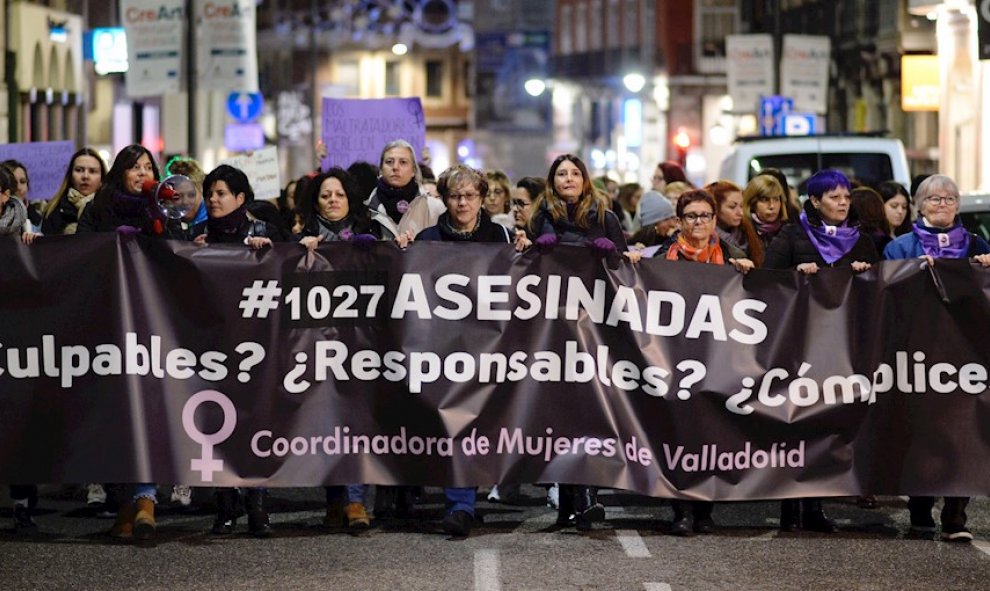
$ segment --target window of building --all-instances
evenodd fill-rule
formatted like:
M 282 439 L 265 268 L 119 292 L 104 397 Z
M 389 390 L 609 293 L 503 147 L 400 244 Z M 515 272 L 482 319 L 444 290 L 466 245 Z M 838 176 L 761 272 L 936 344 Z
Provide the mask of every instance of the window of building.
M 576 53 L 586 53 L 588 46 L 588 35 L 587 4 L 583 2 L 577 5 L 575 13 L 575 30 L 574 49 Z
M 608 7 L 605 14 L 606 22 L 605 28 L 606 46 L 607 49 L 614 49 L 619 47 L 619 0 L 608 0 Z
M 698 71 L 707 73 L 718 72 L 725 72 L 725 38 L 730 35 L 736 34 L 739 29 L 737 12 L 735 0 L 695 0 L 695 56 Z
M 599 51 L 603 48 L 602 31 L 602 25 L 603 5 L 602 0 L 592 0 L 590 6 L 590 12 L 589 17 L 590 23 L 589 27 L 591 33 L 589 41 L 589 49 L 592 51 Z
M 425 76 L 426 96 L 432 98 L 441 98 L 443 95 L 443 62 L 440 60 L 426 60 L 425 65 Z
M 560 7 L 560 17 L 561 21 L 559 34 L 560 52 L 563 56 L 572 53 L 573 49 L 572 30 L 572 7 L 568 3 Z
M 399 96 L 401 93 L 401 85 L 400 74 L 401 70 L 399 61 L 386 61 L 385 66 L 385 96 Z

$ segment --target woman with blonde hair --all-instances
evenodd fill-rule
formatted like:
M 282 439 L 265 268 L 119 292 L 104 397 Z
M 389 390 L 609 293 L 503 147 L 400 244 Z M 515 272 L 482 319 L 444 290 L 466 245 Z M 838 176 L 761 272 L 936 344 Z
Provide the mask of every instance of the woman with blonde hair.
M 788 220 L 784 190 L 780 183 L 772 175 L 759 175 L 750 180 L 743 191 L 743 200 L 742 204 L 744 216 L 752 222 L 764 253 L 779 232 L 784 223 Z

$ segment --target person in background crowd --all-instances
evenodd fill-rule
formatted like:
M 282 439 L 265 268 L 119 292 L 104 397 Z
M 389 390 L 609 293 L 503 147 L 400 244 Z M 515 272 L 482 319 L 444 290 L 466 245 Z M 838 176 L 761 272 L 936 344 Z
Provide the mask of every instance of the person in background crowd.
M 161 236 L 164 231 L 159 212 L 151 210 L 151 196 L 144 194 L 145 182 L 157 180 L 160 176 L 158 166 L 150 152 L 144 146 L 133 144 L 122 149 L 117 155 L 92 201 L 84 207 L 77 226 L 77 233 L 100 232 L 116 232 L 124 236 L 139 233 Z M 105 504 L 108 508 L 105 514 L 112 514 L 112 504 L 120 503 L 116 510 L 116 520 L 110 531 L 112 537 L 123 539 L 134 538 L 142 540 L 150 539 L 155 533 L 155 505 L 157 501 L 156 485 L 152 483 L 140 483 L 132 486 L 112 485 Z
M 593 184 L 606 194 L 609 198 L 613 206 L 613 212 L 615 209 L 615 202 L 618 198 L 620 187 L 619 183 L 615 180 L 607 175 L 603 175 L 593 179 Z
M 671 202 L 672 206 L 676 208 L 677 201 L 682 194 L 693 189 L 693 188 L 689 183 L 683 182 L 674 182 L 672 183 L 668 183 L 664 192 L 665 197 Z
M 892 233 L 887 217 L 883 200 L 877 192 L 868 187 L 859 187 L 852 190 L 850 194 L 852 205 L 860 224 L 860 232 L 865 234 L 873 240 L 878 253 L 882 253 L 885 247 L 892 239 Z
M 791 186 L 786 175 L 779 168 L 768 167 L 762 169 L 756 176 L 768 175 L 777 180 L 783 192 L 783 206 L 786 211 L 783 220 L 786 223 L 796 223 L 802 209 L 797 190 Z
M 651 179 L 652 184 L 650 189 L 662 194 L 666 194 L 665 190 L 668 184 L 675 182 L 681 182 L 690 185 L 682 167 L 678 163 L 671 161 L 666 161 L 658 164 Z
M 274 236 L 280 231 L 273 224 L 255 219 L 248 211 L 248 204 L 254 200 L 254 194 L 246 175 L 241 170 L 222 163 L 205 177 L 203 188 L 208 214 L 207 220 L 195 227 L 197 234 L 194 242 L 202 246 L 217 244 L 234 244 L 245 245 L 254 250 L 272 246 Z M 237 488 L 218 488 L 216 492 L 217 514 L 211 532 L 216 535 L 226 535 L 234 532 L 238 515 L 240 496 Z M 256 537 L 268 537 L 271 533 L 269 517 L 265 504 L 266 488 L 247 488 L 245 502 L 247 510 L 249 532 Z
M 888 244 L 883 253 L 884 259 L 891 260 L 915 258 L 923 258 L 931 265 L 936 265 L 936 258 L 957 259 L 970 258 L 985 268 L 990 267 L 990 245 L 984 239 L 965 230 L 959 219 L 959 190 L 954 181 L 948 176 L 937 174 L 928 177 L 921 182 L 914 193 L 914 202 L 918 215 L 911 232 L 898 237 Z M 955 542 L 969 542 L 974 538 L 966 526 L 967 520 L 966 509 L 969 497 L 945 497 L 941 513 L 942 539 Z M 935 523 L 932 516 L 935 498 L 926 496 L 911 496 L 908 501 L 911 529 L 918 533 L 935 532 Z M 959 420 L 970 419 L 968 414 Z M 964 413 L 969 413 L 968 409 L 960 409 Z
M 643 194 L 643 190 L 641 186 L 635 183 L 627 183 L 620 187 L 616 201 L 617 207 L 616 215 L 618 216 L 623 229 L 628 234 L 633 234 L 639 231 L 642 225 L 640 217 L 639 204 Z
M 83 147 L 72 156 L 62 182 L 55 194 L 48 202 L 44 210 L 40 227 L 43 234 L 51 236 L 75 233 L 80 215 L 87 204 L 91 201 L 102 184 L 107 172 L 106 166 L 99 154 L 91 148 Z
M 895 181 L 885 181 L 878 186 L 877 190 L 884 202 L 886 218 L 891 229 L 892 238 L 911 232 L 912 224 L 911 216 L 910 197 L 906 189 L 899 183 Z
M 351 164 L 347 169 L 355 183 L 355 187 L 358 195 L 363 201 L 367 202 L 377 186 L 378 180 L 379 170 L 374 164 L 364 161 L 359 161 Z M 434 181 L 435 186 L 435 175 L 431 175 Z
M 536 244 L 544 252 L 552 250 L 558 243 L 589 246 L 595 256 L 606 257 L 620 253 L 632 262 L 638 262 L 642 255 L 638 252 L 627 252 L 627 245 L 618 219 L 612 211 L 607 197 L 592 187 L 591 180 L 584 162 L 575 155 L 565 154 L 556 158 L 550 167 L 545 189 L 532 205 L 533 214 L 530 223 L 531 232 L 537 237 Z M 582 485 L 560 485 L 560 496 L 557 521 L 558 525 L 574 524 L 582 531 L 590 530 L 593 522 L 603 520 L 605 515 L 604 506 L 598 502 L 596 489 Z
M 429 196 L 442 202 L 437 189 L 437 178 L 432 168 L 421 162 L 419 164 L 423 180 L 422 183 L 422 188 Z
M 296 179 L 292 179 L 285 185 L 276 201 L 277 206 L 286 226 L 292 228 L 296 226 L 297 222 L 297 204 L 295 196 L 298 182 Z
M 779 232 L 766 251 L 764 269 L 796 270 L 804 274 L 814 274 L 824 267 L 845 267 L 857 272 L 865 271 L 880 259 L 871 237 L 859 231 L 856 214 L 851 205 L 849 180 L 839 171 L 828 169 L 815 173 L 807 182 L 808 199 L 797 224 L 787 224 Z M 780 529 L 787 532 L 802 529 L 827 533 L 836 531 L 836 523 L 825 515 L 821 498 L 783 500 L 781 506 Z M 759 179 L 767 179 L 774 186 L 773 191 L 780 189 L 779 183 L 770 177 L 758 176 L 751 183 Z
M 28 212 L 28 219 L 31 226 L 27 231 L 34 233 L 39 233 L 43 217 L 44 203 L 40 201 L 32 205 L 29 201 L 28 197 L 30 190 L 30 182 L 26 166 L 17 160 L 10 159 L 0 163 L 0 165 L 5 166 L 12 171 L 17 182 L 17 189 L 14 194 L 25 206 Z
M 679 231 L 665 242 L 656 257 L 674 261 L 688 261 L 702 263 L 734 266 L 743 275 L 754 268 L 753 262 L 746 258 L 743 251 L 721 239 L 716 231 L 717 206 L 715 198 L 705 190 L 692 190 L 683 194 L 678 201 L 676 213 L 679 227 Z M 710 501 L 683 501 L 674 499 L 670 502 L 675 515 L 670 530 L 671 535 L 686 536 L 692 531 L 699 534 L 714 533 L 715 525 L 712 515 L 714 503 Z M 690 506 L 693 524 L 688 521 L 687 510 Z
M 715 181 L 704 188 L 715 198 L 717 206 L 717 215 L 716 232 L 723 241 L 743 251 L 748 259 L 752 260 L 756 267 L 761 267 L 763 260 L 763 252 L 762 243 L 757 235 L 750 218 L 745 215 L 742 204 L 743 198 L 741 188 L 729 181 Z
M 919 174 L 914 176 L 913 176 L 911 180 L 910 193 L 912 196 L 916 195 L 921 183 L 928 178 L 931 174 Z
M 777 236 L 787 219 L 787 212 L 784 206 L 784 190 L 773 175 L 757 175 L 751 179 L 743 191 L 743 207 L 744 217 L 750 218 L 764 254 L 773 239 Z
M 416 237 L 416 241 L 474 242 L 513 243 L 514 239 L 507 228 L 492 221 L 482 207 L 490 188 L 486 175 L 480 171 L 458 164 L 446 170 L 439 178 L 437 187 L 447 206 L 447 211 L 439 216 L 437 224 L 422 231 Z M 475 517 L 476 487 L 445 487 L 446 505 L 446 514 L 441 524 L 445 532 L 453 536 L 463 537 L 469 535 Z M 522 250 L 530 245 L 524 234 L 515 240 L 517 250 Z
M 532 215 L 532 204 L 544 189 L 545 185 L 545 180 L 541 178 L 532 176 L 528 176 L 519 180 L 512 192 L 511 210 L 514 221 L 514 229 L 519 230 L 528 231 L 529 227 L 529 221 Z
M 513 230 L 515 225 L 513 219 L 509 212 L 510 182 L 508 176 L 501 170 L 491 170 L 485 172 L 489 187 L 489 191 L 483 206 L 485 211 L 493 222 L 504 226 L 508 229 Z
M 629 242 L 640 249 L 655 246 L 662 246 L 677 229 L 677 221 L 675 210 L 670 201 L 656 191 L 647 191 L 643 196 L 639 203 L 642 226 L 640 230 L 630 238 Z

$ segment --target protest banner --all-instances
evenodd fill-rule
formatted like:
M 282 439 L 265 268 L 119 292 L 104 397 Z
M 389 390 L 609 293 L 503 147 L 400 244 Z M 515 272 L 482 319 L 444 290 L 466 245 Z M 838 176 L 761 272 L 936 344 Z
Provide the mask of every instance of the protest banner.
M 366 99 L 341 99 L 323 98 L 322 139 L 327 148 L 327 155 L 320 164 L 325 171 L 334 165 L 345 168 L 358 161 L 366 161 L 378 165 L 382 150 L 387 143 L 401 138 L 413 146 L 416 158 L 420 160 L 425 141 L 425 119 L 420 98 Z
M 990 331 L 990 273 L 965 261 L 940 261 L 930 270 L 913 261 L 887 261 L 858 276 L 847 270 L 824 270 L 816 275 L 756 270 L 744 276 L 727 267 L 652 260 L 634 265 L 593 258 L 585 248 L 560 246 L 551 254 L 515 253 L 509 245 L 414 243 L 406 252 L 387 242 L 364 248 L 348 243 L 325 243 L 311 256 L 296 244 L 259 251 L 103 234 L 47 239 L 30 246 L 1 242 L 0 284 L 11 287 L 0 302 L 3 347 L 0 357 L 0 473 L 14 482 L 181 482 L 194 485 L 295 486 L 361 483 L 470 486 L 495 482 L 566 482 L 627 489 L 650 495 L 720 500 L 871 494 L 977 495 L 990 493 L 990 471 L 974 469 L 990 460 L 987 335 Z
M 273 199 L 278 197 L 281 190 L 277 150 L 276 146 L 269 146 L 249 153 L 238 155 L 221 161 L 220 164 L 227 164 L 240 169 L 246 174 L 255 193 L 255 199 Z

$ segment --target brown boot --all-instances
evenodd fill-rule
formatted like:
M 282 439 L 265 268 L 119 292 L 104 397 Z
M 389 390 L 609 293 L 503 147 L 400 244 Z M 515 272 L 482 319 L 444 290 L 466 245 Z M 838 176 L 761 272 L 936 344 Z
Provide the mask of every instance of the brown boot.
M 365 529 L 370 527 L 370 521 L 363 503 L 351 502 L 346 505 L 344 510 L 347 520 L 348 527 L 358 529 Z
M 143 540 L 148 540 L 154 535 L 155 529 L 155 504 L 153 500 L 145 497 L 141 497 L 136 502 L 135 506 L 136 510 L 136 514 L 134 518 L 133 534 L 136 539 Z
M 110 536 L 119 539 L 130 539 L 133 535 L 133 523 L 135 518 L 136 510 L 135 505 L 131 502 L 123 502 L 119 505 L 115 522 L 110 531 Z

